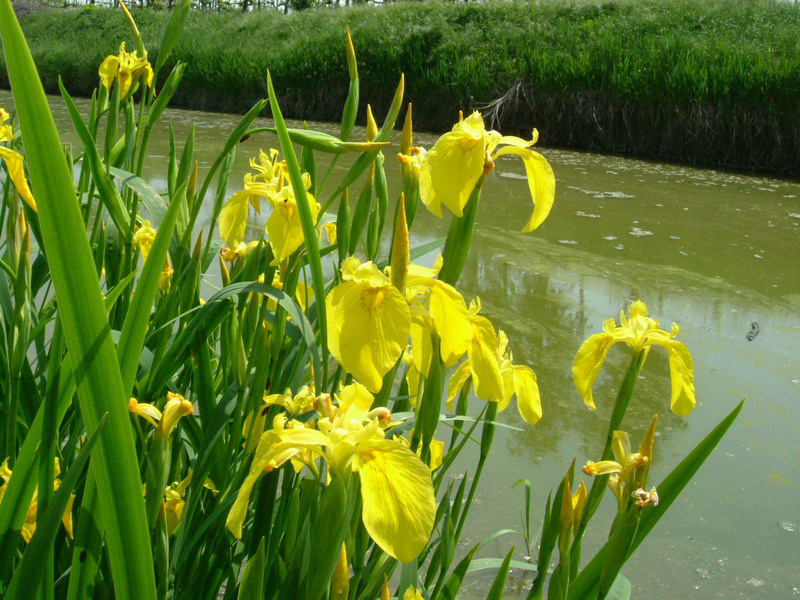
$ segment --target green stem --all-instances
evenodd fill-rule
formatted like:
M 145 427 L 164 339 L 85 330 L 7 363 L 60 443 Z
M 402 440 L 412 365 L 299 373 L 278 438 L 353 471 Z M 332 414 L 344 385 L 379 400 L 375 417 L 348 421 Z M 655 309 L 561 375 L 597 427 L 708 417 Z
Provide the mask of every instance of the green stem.
M 493 441 L 495 429 L 494 421 L 496 420 L 498 406 L 496 402 L 489 402 L 484 419 L 481 441 L 481 447 L 478 465 L 470 487 L 466 501 L 457 526 L 454 539 L 458 540 L 465 525 L 469 511 L 481 477 L 485 463 L 490 451 Z
M 478 207 L 485 176 L 480 176 L 463 211 L 463 216 L 452 218 L 448 234 L 443 251 L 443 265 L 438 277 L 442 281 L 451 285 L 455 285 L 460 277 L 470 250 Z

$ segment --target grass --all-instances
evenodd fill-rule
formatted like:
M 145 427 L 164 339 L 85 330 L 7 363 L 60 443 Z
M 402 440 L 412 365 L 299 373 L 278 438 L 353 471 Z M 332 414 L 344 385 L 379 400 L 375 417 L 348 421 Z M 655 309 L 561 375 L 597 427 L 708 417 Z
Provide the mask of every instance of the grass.
M 175 105 L 210 110 L 242 112 L 266 94 L 266 70 L 270 69 L 288 117 L 336 120 L 347 93 L 346 67 L 342 51 L 344 27 L 350 26 L 361 66 L 362 100 L 382 111 L 402 70 L 409 82 L 407 96 L 415 105 L 415 125 L 436 131 L 450 128 L 459 109 L 485 108 L 504 131 L 525 131 L 536 125 L 546 145 L 626 153 L 696 163 L 800 174 L 796 159 L 800 151 L 800 10 L 789 3 L 769 1 L 610 0 L 603 2 L 490 2 L 475 4 L 408 3 L 333 10 L 314 10 L 288 15 L 273 13 L 191 13 L 184 37 L 169 59 L 190 63 Z M 71 93 L 87 95 L 96 84 L 96 65 L 128 34 L 123 18 L 104 8 L 83 8 L 32 13 L 22 21 L 47 90 L 55 93 L 60 73 Z M 167 14 L 141 11 L 135 14 L 151 56 L 155 55 Z

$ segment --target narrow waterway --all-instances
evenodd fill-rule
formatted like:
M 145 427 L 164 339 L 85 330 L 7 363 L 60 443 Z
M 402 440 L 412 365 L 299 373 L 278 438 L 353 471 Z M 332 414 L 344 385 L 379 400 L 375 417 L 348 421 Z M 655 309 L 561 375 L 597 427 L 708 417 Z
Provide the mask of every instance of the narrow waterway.
M 511 406 L 500 418 L 517 429 L 498 429 L 492 456 L 476 498 L 469 530 L 460 542 L 464 550 L 503 528 L 522 529 L 523 491 L 512 485 L 523 477 L 532 482 L 534 506 L 532 529 L 536 533 L 547 495 L 575 456 L 579 465 L 599 457 L 610 408 L 630 356 L 624 347 L 614 347 L 595 388 L 596 413 L 586 408 L 573 385 L 570 367 L 581 341 L 639 297 L 667 330 L 673 320 L 694 357 L 698 406 L 686 419 L 669 413 L 670 382 L 667 356 L 656 348 L 649 357 L 624 426 L 636 445 L 654 412 L 661 415 L 651 482 L 659 482 L 708 431 L 744 397 L 749 399 L 737 423 L 623 572 L 632 580 L 635 598 L 788 598 L 800 595 L 800 386 L 800 183 L 759 176 L 726 173 L 601 155 L 541 149 L 556 171 L 557 195 L 552 215 L 537 232 L 519 234 L 532 209 L 521 161 L 502 158 L 484 189 L 472 252 L 459 286 L 468 298 L 480 296 L 486 314 L 508 334 L 516 363 L 532 365 L 538 376 L 545 416 L 536 427 L 527 427 Z M 192 124 L 197 126 L 195 150 L 202 172 L 214 159 L 239 116 L 167 110 L 163 128 L 153 136 L 147 177 L 156 189 L 164 192 L 168 150 L 166 123 L 171 120 L 181 146 Z M 250 156 L 279 143 L 266 133 L 239 144 L 230 192 L 238 190 Z M 444 236 L 448 225 L 419 206 L 412 245 Z M 506 535 L 486 545 L 480 556 L 501 556 L 514 543 L 521 561 L 527 552 L 520 536 Z M 584 556 L 601 543 L 615 507 L 609 493 Z M 63 140 L 79 144 L 59 98 L 51 99 Z M 400 187 L 393 147 L 384 152 L 393 199 Z M 475 577 L 469 597 L 485 597 L 486 578 Z M 511 580 L 519 598 L 526 594 L 520 571 Z M 414 143 L 430 148 L 436 136 L 418 135 Z M 312 122 L 308 126 L 336 134 L 337 126 Z M 0 105 L 10 106 L 10 93 L 2 91 Z M 258 225 L 252 225 L 250 235 L 258 237 Z

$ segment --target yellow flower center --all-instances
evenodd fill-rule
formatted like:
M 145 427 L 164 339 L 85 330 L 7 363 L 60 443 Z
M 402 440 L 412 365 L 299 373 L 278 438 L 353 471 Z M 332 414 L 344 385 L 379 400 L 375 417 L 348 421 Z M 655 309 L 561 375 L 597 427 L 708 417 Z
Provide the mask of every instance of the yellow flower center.
M 383 453 L 370 450 L 361 450 L 358 454 L 360 461 L 365 464 L 368 463 L 373 463 L 371 466 L 384 473 L 387 473 L 387 462 Z
M 458 144 L 463 153 L 467 153 L 474 149 L 482 140 L 469 137 L 463 136 L 458 140 Z
M 380 309 L 384 302 L 386 294 L 384 287 L 370 287 L 363 290 L 360 297 L 361 303 L 365 310 L 372 312 Z
M 294 216 L 295 208 L 295 204 L 289 202 L 288 198 L 284 198 L 282 202 L 277 205 L 278 209 L 282 211 L 284 218 L 288 220 Z

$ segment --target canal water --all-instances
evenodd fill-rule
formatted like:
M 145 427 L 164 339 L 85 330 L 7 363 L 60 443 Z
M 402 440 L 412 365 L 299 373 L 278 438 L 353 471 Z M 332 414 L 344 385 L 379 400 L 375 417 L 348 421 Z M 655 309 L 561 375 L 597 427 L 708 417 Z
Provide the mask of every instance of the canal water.
M 512 485 L 526 477 L 533 489 L 533 532 L 538 532 L 544 503 L 574 456 L 579 465 L 599 457 L 613 400 L 630 356 L 626 347 L 614 346 L 595 388 L 596 412 L 585 407 L 571 380 L 571 362 L 581 342 L 634 300 L 642 299 L 666 330 L 674 320 L 694 358 L 698 406 L 686 419 L 669 412 L 670 382 L 667 356 L 657 347 L 648 358 L 624 425 L 636 446 L 654 412 L 660 415 L 651 482 L 659 482 L 743 397 L 748 400 L 734 427 L 624 570 L 637 598 L 788 598 L 800 596 L 800 252 L 800 183 L 763 176 L 706 170 L 618 157 L 541 148 L 557 175 L 556 203 L 548 220 L 535 233 L 518 233 L 530 215 L 531 204 L 521 160 L 501 158 L 484 188 L 472 250 L 459 286 L 468 299 L 479 295 L 486 315 L 508 335 L 516 363 L 531 365 L 539 377 L 544 416 L 536 427 L 527 427 L 511 405 L 499 418 L 514 429 L 500 428 L 471 513 L 471 524 L 460 544 L 463 551 L 502 529 L 522 530 L 523 490 Z M 168 148 L 166 123 L 171 120 L 181 146 L 192 124 L 198 129 L 195 149 L 201 172 L 212 163 L 239 116 L 189 111 L 166 111 L 162 129 L 151 138 L 148 179 L 158 191 L 165 191 Z M 278 143 L 276 137 L 264 133 L 239 144 L 229 194 L 239 189 L 250 157 Z M 445 236 L 448 225 L 419 206 L 411 246 Z M 591 530 L 584 556 L 603 543 L 616 504 L 609 493 Z M 515 543 L 518 560 L 525 560 L 525 544 L 520 536 L 506 534 L 484 545 L 479 557 L 501 557 Z M 80 146 L 59 98 L 51 99 L 63 140 Z M 385 152 L 392 199 L 401 187 L 394 145 Z M 471 578 L 467 597 L 483 598 L 492 578 L 487 572 Z M 527 592 L 524 572 L 513 571 L 507 598 L 523 598 Z M 430 148 L 437 137 L 421 134 L 414 143 Z M 338 126 L 309 122 L 309 127 L 336 134 Z M 262 215 L 248 231 L 255 239 L 268 215 Z M 0 105 L 11 106 L 10 93 L 2 91 Z M 431 265 L 434 254 L 420 260 Z

